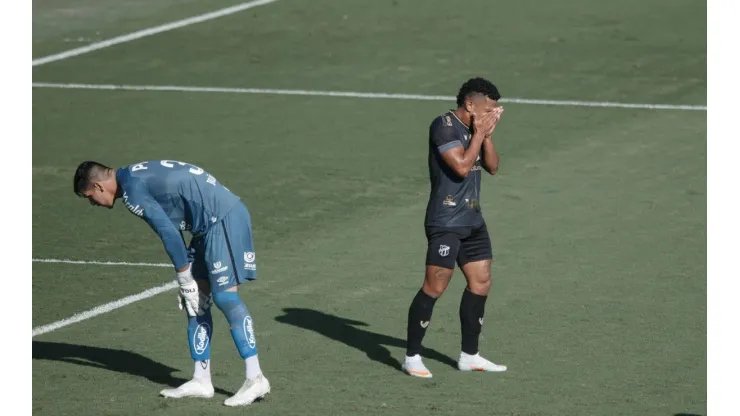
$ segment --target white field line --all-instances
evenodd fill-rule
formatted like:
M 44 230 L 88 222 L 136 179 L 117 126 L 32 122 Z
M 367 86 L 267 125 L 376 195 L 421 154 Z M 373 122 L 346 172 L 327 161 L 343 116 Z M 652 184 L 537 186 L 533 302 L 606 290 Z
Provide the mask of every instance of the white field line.
M 33 258 L 31 262 L 48 263 L 80 264 L 99 265 L 111 265 L 130 266 L 153 267 L 173 267 L 173 265 L 169 263 L 151 263 L 129 262 L 100 261 L 75 260 L 65 259 L 53 259 L 37 258 Z
M 143 292 L 101 305 L 89 310 L 75 314 L 72 316 L 50 324 L 40 326 L 33 329 L 32 333 L 32 337 L 54 331 L 58 329 L 114 310 L 138 301 L 152 297 L 156 295 L 173 289 L 178 287 L 178 283 L 174 281 L 172 282 L 143 291 Z
M 253 88 L 207 87 L 199 87 L 164 85 L 125 85 L 103 84 L 57 83 L 35 82 L 31 86 L 38 88 L 105 90 L 143 91 L 178 92 L 211 93 L 260 94 L 306 96 L 338 97 L 355 98 L 411 100 L 444 101 L 455 101 L 454 96 L 388 93 L 371 93 L 344 91 L 303 90 L 285 89 Z M 693 105 L 627 103 L 602 101 L 552 100 L 517 98 L 504 98 L 499 102 L 506 103 L 541 105 L 570 106 L 601 108 L 616 108 L 666 110 L 707 111 L 707 106 Z
M 140 293 L 122 298 L 73 315 L 73 316 L 45 325 L 44 325 L 32 329 L 32 337 L 51 332 L 69 325 L 80 322 L 125 306 L 138 301 L 149 298 L 161 293 L 177 288 L 178 286 L 177 282 L 173 281 L 166 284 L 148 289 Z M 131 266 L 154 267 L 172 267 L 172 264 L 158 263 L 140 263 L 118 262 L 94 261 L 81 261 L 62 259 L 32 259 L 32 262 L 101 265 L 116 265 Z
M 33 67 L 69 58 L 134 40 L 179 28 L 225 16 L 247 10 L 251 8 L 276 2 L 278 0 L 256 0 L 243 3 L 230 7 L 203 14 L 134 32 L 84 46 L 36 59 L 31 62 Z

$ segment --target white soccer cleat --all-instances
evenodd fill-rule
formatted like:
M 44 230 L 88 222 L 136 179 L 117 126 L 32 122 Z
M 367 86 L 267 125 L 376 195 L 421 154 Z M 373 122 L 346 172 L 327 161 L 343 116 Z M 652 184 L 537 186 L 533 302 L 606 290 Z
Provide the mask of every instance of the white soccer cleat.
M 261 374 L 256 379 L 247 379 L 243 385 L 235 395 L 225 400 L 224 404 L 231 407 L 248 405 L 270 393 L 271 388 L 269 383 L 265 376 Z
M 472 371 L 495 372 L 503 372 L 507 370 L 507 366 L 496 364 L 480 356 L 479 354 L 471 355 L 461 352 L 458 364 L 459 371 Z
M 423 363 L 420 355 L 418 354 L 411 357 L 406 356 L 403 364 L 402 369 L 408 374 L 415 377 L 426 378 L 431 378 L 432 374 L 426 367 Z
M 208 398 L 212 398 L 214 395 L 214 388 L 210 381 L 205 381 L 198 379 L 193 379 L 176 388 L 162 390 L 159 394 L 167 398 L 182 398 L 187 397 Z

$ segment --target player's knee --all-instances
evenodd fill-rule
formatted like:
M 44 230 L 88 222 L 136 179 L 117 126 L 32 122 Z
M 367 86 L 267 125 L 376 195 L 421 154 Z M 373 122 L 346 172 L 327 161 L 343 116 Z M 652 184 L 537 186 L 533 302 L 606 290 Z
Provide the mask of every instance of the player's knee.
M 469 291 L 477 295 L 483 296 L 487 295 L 492 285 L 490 275 L 486 275 L 479 279 L 469 282 L 468 287 Z
M 439 285 L 435 285 L 425 282 L 422 289 L 424 293 L 433 298 L 438 298 L 445 292 L 446 286 Z
M 453 270 L 439 267 L 434 267 L 432 268 L 428 268 L 422 290 L 428 295 L 435 298 L 439 298 L 443 294 L 447 287 L 452 276 Z
M 228 319 L 228 314 L 244 305 L 236 292 L 226 291 L 214 293 L 213 297 L 213 301 L 217 308 L 227 315 Z

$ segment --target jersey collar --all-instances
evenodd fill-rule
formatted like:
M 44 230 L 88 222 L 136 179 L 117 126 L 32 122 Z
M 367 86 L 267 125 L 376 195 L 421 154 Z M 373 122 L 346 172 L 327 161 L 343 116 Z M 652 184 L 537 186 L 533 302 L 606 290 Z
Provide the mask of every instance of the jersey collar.
M 448 111 L 454 118 L 454 119 L 458 121 L 465 129 L 469 129 L 469 125 L 468 127 L 464 122 L 461 121 L 453 109 Z

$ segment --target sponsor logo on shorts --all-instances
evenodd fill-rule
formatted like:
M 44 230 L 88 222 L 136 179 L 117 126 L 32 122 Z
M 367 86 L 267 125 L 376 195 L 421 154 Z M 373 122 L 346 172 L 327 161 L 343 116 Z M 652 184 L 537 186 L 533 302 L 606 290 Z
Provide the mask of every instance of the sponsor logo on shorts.
M 245 336 L 247 340 L 248 346 L 252 349 L 256 348 L 256 343 L 253 326 L 252 320 L 250 316 L 246 316 L 244 322 Z
M 211 272 L 211 274 L 216 274 L 221 273 L 228 270 L 228 266 L 222 266 L 222 262 L 218 261 L 218 262 L 213 263 L 213 269 Z
M 219 286 L 223 286 L 228 284 L 230 279 L 230 276 L 226 275 L 227 276 L 223 276 L 217 279 L 218 285 Z
M 193 344 L 195 353 L 199 355 L 204 353 L 209 343 L 209 339 L 208 332 L 210 328 L 207 323 L 202 323 L 198 325 L 195 331 L 193 339 Z
M 446 245 L 440 245 L 439 248 L 439 255 L 443 257 L 445 257 L 449 255 L 449 253 L 450 247 Z
M 244 263 L 245 261 L 244 268 L 247 270 L 256 270 L 256 264 L 254 264 L 255 260 L 255 253 L 253 252 L 245 252 L 244 255 Z

